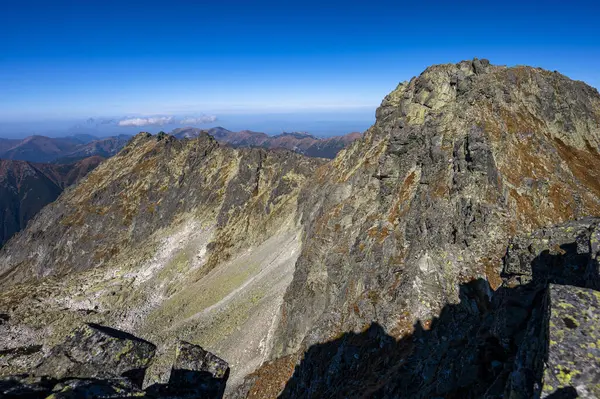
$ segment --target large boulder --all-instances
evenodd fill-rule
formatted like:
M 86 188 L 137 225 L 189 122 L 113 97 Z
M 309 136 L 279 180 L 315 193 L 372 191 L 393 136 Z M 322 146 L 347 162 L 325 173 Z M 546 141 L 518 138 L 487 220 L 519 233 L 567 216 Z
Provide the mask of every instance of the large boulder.
M 45 375 L 60 379 L 69 377 L 82 378 L 113 378 L 126 377 L 131 380 L 134 384 L 141 385 L 147 368 L 154 356 L 156 348 L 153 344 L 138 338 L 125 332 L 94 324 L 85 324 L 71 332 L 64 342 L 51 349 L 34 371 L 36 375 Z
M 176 348 L 176 357 L 171 372 L 169 382 L 165 385 L 159 384 L 149 387 L 147 391 L 149 395 L 157 397 L 198 398 L 216 399 L 222 397 L 225 389 L 230 370 L 227 362 L 199 346 L 186 342 L 180 341 Z

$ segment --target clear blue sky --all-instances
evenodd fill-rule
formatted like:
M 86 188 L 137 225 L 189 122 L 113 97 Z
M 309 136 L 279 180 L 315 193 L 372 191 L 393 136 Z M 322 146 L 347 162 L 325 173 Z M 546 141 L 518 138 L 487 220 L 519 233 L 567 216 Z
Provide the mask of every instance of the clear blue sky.
M 527 64 L 559 71 L 573 78 L 583 80 L 596 87 L 600 87 L 600 6 L 578 1 L 431 1 L 275 1 L 247 0 L 243 1 L 31 0 L 0 0 L 0 121 L 9 121 L 143 115 L 196 115 L 261 114 L 319 111 L 333 112 L 358 110 L 372 114 L 383 97 L 401 81 L 409 79 L 431 64 L 458 61 L 475 57 L 488 58 L 494 64 Z

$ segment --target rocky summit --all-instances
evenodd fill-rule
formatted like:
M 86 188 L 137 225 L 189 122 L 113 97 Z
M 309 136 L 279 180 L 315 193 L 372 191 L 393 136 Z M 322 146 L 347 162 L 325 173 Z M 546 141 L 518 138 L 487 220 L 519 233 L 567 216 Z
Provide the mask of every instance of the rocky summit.
M 63 393 L 66 379 L 79 378 L 77 386 L 132 390 L 143 396 L 171 397 L 170 382 L 209 390 L 213 396 L 260 398 L 467 398 L 600 397 L 598 339 L 600 175 L 600 93 L 589 85 L 540 68 L 495 66 L 483 59 L 428 67 L 421 75 L 399 85 L 381 102 L 375 124 L 331 161 L 287 151 L 222 146 L 207 133 L 183 141 L 169 135 L 138 134 L 126 147 L 41 211 L 22 232 L 0 250 L 0 374 L 6 375 L 4 392 L 25 386 Z M 130 353 L 135 373 L 126 375 L 118 360 L 96 353 L 98 347 Z M 73 364 L 64 336 L 79 336 L 84 357 Z M 213 384 L 186 372 L 173 372 L 173 364 L 221 380 Z M 78 370 L 102 369 L 104 364 L 114 374 L 79 374 Z M 172 363 L 172 352 L 187 353 Z

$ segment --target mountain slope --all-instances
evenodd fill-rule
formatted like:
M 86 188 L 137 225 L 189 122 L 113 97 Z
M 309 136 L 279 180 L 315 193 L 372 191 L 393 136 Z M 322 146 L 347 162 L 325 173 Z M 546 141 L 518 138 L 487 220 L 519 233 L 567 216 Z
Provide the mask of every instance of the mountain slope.
M 67 138 L 51 138 L 43 136 L 35 135 L 26 138 L 7 150 L 0 154 L 0 158 L 15 160 L 21 160 L 33 162 L 48 162 L 53 160 L 67 152 L 73 151 L 77 146 L 81 144 L 78 140 Z
M 0 216 L 0 225 L 2 229 L 0 233 L 0 247 L 14 234 L 24 228 L 28 222 L 32 218 L 46 205 L 56 199 L 65 188 L 77 182 L 97 166 L 103 159 L 99 157 L 90 157 L 74 164 L 60 165 L 38 164 L 22 161 L 0 160 L 0 208 L 2 212 Z
M 61 163 L 71 163 L 92 156 L 100 156 L 106 158 L 115 155 L 120 149 L 124 147 L 130 138 L 129 136 L 118 136 L 99 139 L 88 135 L 77 135 L 66 137 L 51 138 L 49 137 L 34 135 L 21 140 L 16 140 L 0 139 L 0 158 L 15 160 L 19 160 L 42 163 L 48 162 Z
M 4 326 L 8 347 L 24 346 L 28 340 L 50 344 L 83 318 L 91 322 L 116 326 L 163 343 L 158 352 L 169 354 L 177 338 L 201 343 L 236 365 L 231 377 L 234 384 L 257 367 L 268 356 L 268 336 L 276 319 L 284 291 L 291 280 L 300 245 L 299 230 L 295 215 L 299 188 L 323 161 L 282 150 L 247 149 L 239 150 L 221 146 L 206 133 L 193 140 L 178 140 L 171 136 L 142 134 L 135 137 L 120 153 L 106 161 L 78 184 L 40 212 L 25 231 L 0 250 L 0 283 L 5 289 L 0 299 L 0 308 L 17 306 L 11 313 L 12 325 Z M 149 378 L 163 378 L 168 361 L 156 361 Z M 45 298 L 42 307 L 34 298 Z M 35 252 L 23 249 L 36 246 Z
M 219 142 L 226 143 L 236 148 L 255 147 L 269 148 L 270 149 L 282 148 L 313 157 L 327 158 L 331 159 L 335 157 L 337 153 L 354 141 L 361 137 L 361 133 L 352 133 L 341 136 L 336 136 L 325 138 L 318 138 L 306 133 L 284 133 L 274 136 L 270 136 L 264 133 L 243 130 L 239 132 L 233 132 L 221 127 L 208 129 L 208 133 L 215 137 Z M 178 138 L 187 138 L 196 137 L 203 130 L 195 128 L 180 128 L 175 130 L 171 133 Z

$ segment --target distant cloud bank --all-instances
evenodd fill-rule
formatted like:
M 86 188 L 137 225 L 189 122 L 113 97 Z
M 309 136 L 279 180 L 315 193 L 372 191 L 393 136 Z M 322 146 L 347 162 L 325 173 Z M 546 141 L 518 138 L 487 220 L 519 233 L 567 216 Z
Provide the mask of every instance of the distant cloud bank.
M 178 121 L 172 116 L 141 117 L 131 117 L 119 120 L 117 123 L 118 126 L 129 127 L 159 126 L 178 123 L 188 125 L 197 125 L 215 122 L 218 118 L 213 115 L 204 115 L 199 117 L 185 117 Z
M 137 118 L 122 119 L 118 123 L 119 126 L 133 126 L 137 127 L 150 126 L 162 126 L 173 122 L 174 118 L 170 116 L 166 116 L 162 117 Z

